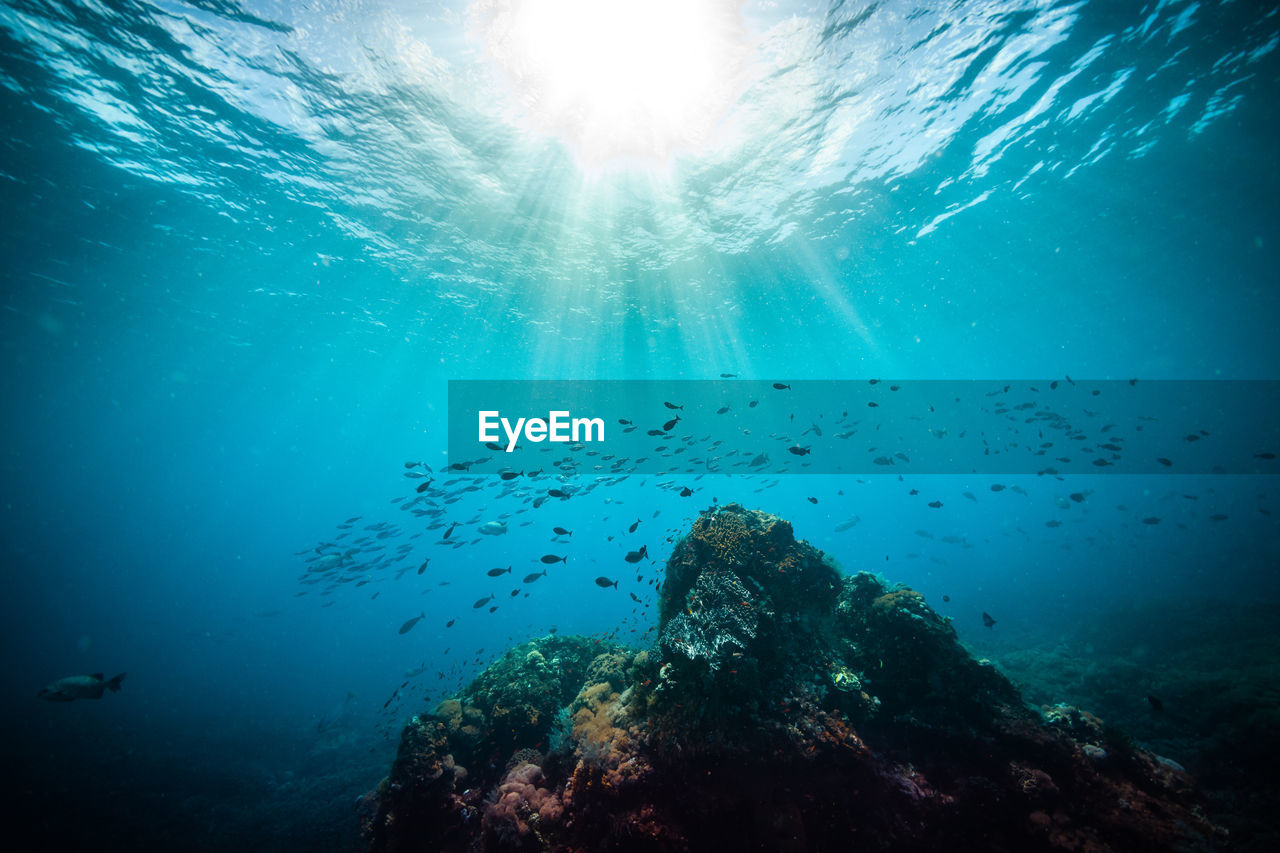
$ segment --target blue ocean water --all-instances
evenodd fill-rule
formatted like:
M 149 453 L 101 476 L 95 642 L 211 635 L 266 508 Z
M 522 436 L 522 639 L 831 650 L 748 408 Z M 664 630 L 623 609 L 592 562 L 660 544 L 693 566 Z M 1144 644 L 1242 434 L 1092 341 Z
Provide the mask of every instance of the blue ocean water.
M 689 499 L 640 474 L 537 508 L 492 478 L 446 486 L 446 382 L 459 379 L 917 379 L 1275 379 L 1280 352 L 1277 6 L 1244 2 L 747 3 L 740 8 L 735 86 L 708 138 L 648 161 L 633 152 L 601 166 L 574 141 L 536 123 L 486 51 L 476 14 L 463 2 L 5 2 L 0 7 L 3 476 L 4 704 L 21 811 L 41 832 L 74 844 L 106 834 L 131 850 L 183 843 L 196 849 L 353 849 L 358 843 L 351 803 L 387 772 L 404 719 L 450 693 L 509 645 L 551 630 L 646 642 L 659 563 L 607 590 L 592 579 L 615 572 L 621 542 L 644 544 L 657 559 L 713 498 L 776 512 L 849 571 L 868 569 L 923 591 L 978 654 L 994 657 L 1026 647 L 1160 646 L 1136 612 L 1178 613 L 1170 632 L 1198 615 L 1272 628 L 1279 553 L 1273 476 L 1003 477 L 1026 492 L 996 503 L 987 477 L 703 477 Z M 307 556 L 355 517 L 410 555 L 358 584 L 307 585 Z M 458 549 L 395 501 L 414 494 L 404 463 L 424 462 L 437 472 L 442 524 L 458 523 Z M 120 693 L 64 705 L 37 701 L 36 690 L 66 675 L 129 672 Z M 533 585 L 518 582 L 545 552 L 570 556 Z M 507 535 L 477 538 L 476 524 L 510 513 Z M 1259 703 L 1274 714 L 1276 692 L 1258 688 Z M 493 591 L 497 612 L 471 605 Z M 930 510 L 910 487 L 945 504 Z M 553 525 L 574 533 L 552 545 Z

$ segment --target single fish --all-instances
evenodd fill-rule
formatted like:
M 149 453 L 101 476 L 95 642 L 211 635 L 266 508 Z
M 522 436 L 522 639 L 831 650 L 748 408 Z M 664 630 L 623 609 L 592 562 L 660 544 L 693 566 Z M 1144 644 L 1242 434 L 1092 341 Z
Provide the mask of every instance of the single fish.
M 682 410 L 684 406 L 679 405 L 669 402 L 664 402 L 665 407 L 672 410 Z
M 638 518 L 633 524 L 631 524 L 628 530 L 629 533 L 634 533 L 637 529 L 641 522 Z
M 789 384 L 777 383 L 773 383 L 772 387 L 776 390 L 790 390 L 791 386 Z
M 572 532 L 562 527 L 557 526 L 553 528 L 553 532 L 557 535 L 564 536 L 571 536 Z
M 491 521 L 483 524 L 478 527 L 478 532 L 483 535 L 488 535 L 493 536 L 502 535 L 506 533 L 508 529 L 506 523 L 501 521 Z
M 543 564 L 567 563 L 567 556 L 557 556 L 549 554 L 541 557 L 540 559 Z
M 798 445 L 788 448 L 788 451 L 794 455 L 800 456 L 809 455 L 811 451 L 810 447 L 804 447 Z
M 102 672 L 89 675 L 70 676 L 54 682 L 39 691 L 37 697 L 50 701 L 69 702 L 78 699 L 100 699 L 105 691 L 119 692 L 126 673 L 121 673 L 109 680 L 105 680 Z
M 500 478 L 503 480 L 511 480 L 517 477 L 522 476 L 524 472 L 518 472 L 509 471 L 500 473 Z
M 545 569 L 543 571 L 526 575 L 523 580 L 524 583 L 532 583 L 543 577 L 548 573 Z
M 421 613 L 418 617 L 411 618 L 402 624 L 398 631 L 400 635 L 406 634 L 415 627 L 418 622 L 424 617 L 425 613 Z
M 663 426 L 663 431 L 671 431 L 674 427 L 681 419 L 677 417 L 673 419 L 666 422 Z
M 497 577 L 512 572 L 512 566 L 508 566 L 507 568 L 495 568 L 488 570 L 487 575 L 491 577 Z
M 610 587 L 617 588 L 619 583 L 615 580 L 611 580 L 603 576 L 599 576 L 595 581 L 596 585 L 602 588 L 608 588 Z
M 628 552 L 624 559 L 629 563 L 636 563 L 648 556 L 647 553 L 647 545 L 640 548 L 640 550 Z
M 478 600 L 473 604 L 473 609 L 478 609 L 483 607 L 491 601 L 496 597 L 493 593 L 489 596 Z
M 982 613 L 982 617 L 984 626 L 988 628 L 992 628 L 996 624 L 996 620 L 984 611 Z
M 693 491 L 687 487 L 683 487 L 679 494 L 682 497 L 688 497 L 693 495 Z

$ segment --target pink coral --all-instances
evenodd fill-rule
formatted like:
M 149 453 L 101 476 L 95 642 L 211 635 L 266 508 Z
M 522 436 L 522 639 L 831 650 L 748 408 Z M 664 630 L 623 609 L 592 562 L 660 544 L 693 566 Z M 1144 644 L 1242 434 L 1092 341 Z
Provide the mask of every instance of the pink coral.
M 516 766 L 509 772 L 498 787 L 497 800 L 486 807 L 484 815 L 484 826 L 506 842 L 514 842 L 527 836 L 541 824 L 558 820 L 562 813 L 562 805 L 554 793 L 541 785 L 545 781 L 541 768 L 535 764 L 526 762 Z

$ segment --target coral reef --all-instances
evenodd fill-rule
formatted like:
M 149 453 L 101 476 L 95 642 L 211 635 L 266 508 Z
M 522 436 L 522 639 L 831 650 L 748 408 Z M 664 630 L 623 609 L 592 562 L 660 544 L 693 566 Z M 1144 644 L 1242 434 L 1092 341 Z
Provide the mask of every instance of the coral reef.
M 911 589 L 888 586 L 867 572 L 845 577 L 823 554 L 795 536 L 786 520 L 731 504 L 705 511 L 671 553 L 663 585 L 658 636 L 652 649 L 637 650 L 570 637 L 547 637 L 518 646 L 490 667 L 460 695 L 408 723 L 390 777 L 362 803 L 362 823 L 369 850 L 833 850 L 1150 850 L 1212 849 L 1222 837 L 1201 814 L 1201 799 L 1185 771 L 1142 750 L 1088 713 L 1065 705 L 1031 709 L 1003 674 L 963 650 L 951 625 Z

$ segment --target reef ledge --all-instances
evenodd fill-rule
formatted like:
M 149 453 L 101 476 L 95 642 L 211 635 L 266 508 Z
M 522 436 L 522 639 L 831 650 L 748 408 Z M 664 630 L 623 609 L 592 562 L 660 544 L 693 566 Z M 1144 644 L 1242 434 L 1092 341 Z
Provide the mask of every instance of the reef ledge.
M 390 775 L 359 804 L 363 835 L 369 851 L 544 851 L 857 850 L 1110 851 L 1219 849 L 1226 839 L 1202 814 L 1203 799 L 1183 769 L 1142 749 L 1086 711 L 1066 706 L 1030 709 L 1005 675 L 964 651 L 949 620 L 936 613 L 918 593 L 863 572 L 845 577 L 825 555 L 794 535 L 788 521 L 730 503 L 704 511 L 671 552 L 661 593 L 657 641 L 645 650 L 568 635 L 535 639 L 509 650 L 460 693 L 407 724 Z

